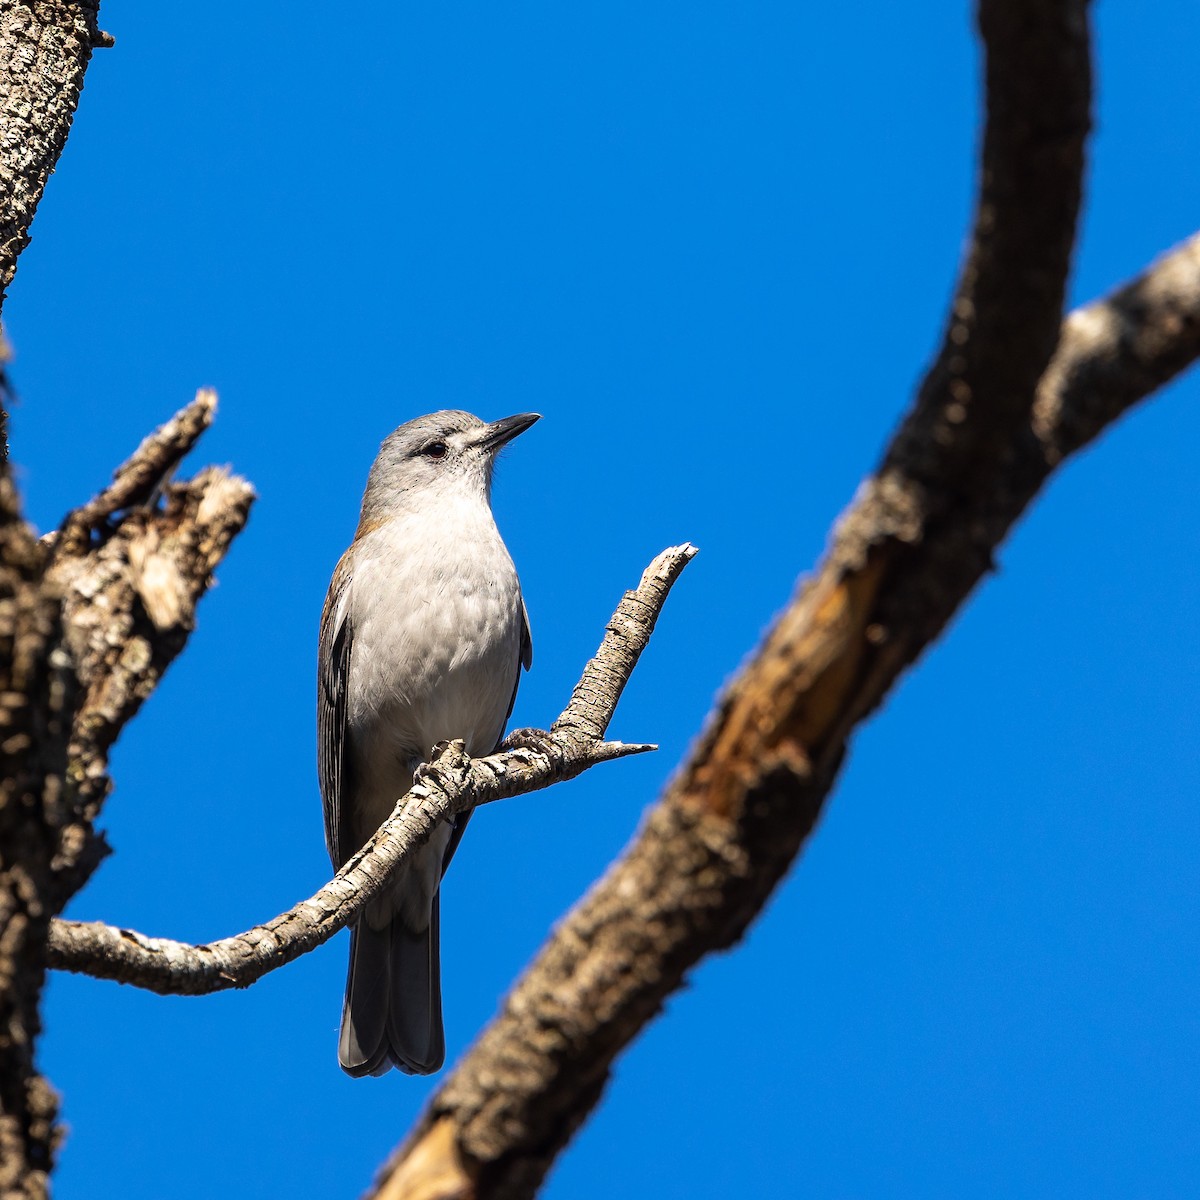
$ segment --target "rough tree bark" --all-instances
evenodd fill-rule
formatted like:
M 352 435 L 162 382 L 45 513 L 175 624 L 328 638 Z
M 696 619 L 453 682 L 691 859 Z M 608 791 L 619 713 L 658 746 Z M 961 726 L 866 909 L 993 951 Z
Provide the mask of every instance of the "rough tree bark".
M 805 582 L 761 648 L 721 698 L 702 738 L 619 861 L 566 918 L 511 991 L 498 1016 L 454 1070 L 368 1194 L 389 1200 L 532 1195 L 552 1162 L 601 1097 L 614 1058 L 655 1015 L 701 957 L 734 944 L 756 917 L 802 847 L 831 791 L 851 732 L 926 645 L 921 631 L 941 629 L 958 599 L 943 587 L 948 575 L 941 559 L 955 539 L 979 551 L 976 505 L 965 495 L 957 516 L 948 515 L 936 539 L 923 517 L 898 527 L 911 539 L 897 547 L 894 519 L 872 523 L 879 479 L 861 489 L 814 578 Z M 1031 436 L 1016 472 L 1024 484 L 1010 493 L 1009 527 L 1059 463 L 1200 356 L 1200 239 L 1197 235 L 1113 296 L 1071 314 L 1023 426 Z
M 981 0 L 978 19 L 986 48 L 986 128 L 974 231 L 939 355 L 882 463 L 842 518 L 824 560 L 718 704 L 703 736 L 624 856 L 563 923 L 381 1176 L 375 1194 L 394 1197 L 529 1196 L 601 1095 L 611 1064 L 700 957 L 740 938 L 804 843 L 836 778 L 851 732 L 942 629 L 990 567 L 995 548 L 1058 464 L 1200 354 L 1200 239 L 1186 244 L 1127 287 L 1061 322 L 1063 293 L 1075 231 L 1090 95 L 1086 0 Z M 205 392 L 142 445 L 111 486 L 39 542 L 22 518 L 9 475 L 0 473 L 0 1198 L 44 1196 L 55 1147 L 56 1099 L 33 1060 L 49 936 L 58 963 L 147 984 L 181 978 L 157 961 L 165 946 L 53 920 L 106 852 L 94 824 L 108 790 L 107 755 L 114 741 L 187 641 L 198 600 L 248 513 L 253 493 L 244 481 L 209 468 L 181 485 L 163 482 L 211 421 L 215 399 Z M 64 144 L 92 47 L 109 41 L 97 29 L 94 2 L 0 0 L 0 143 L 4 148 L 0 290 L 10 282 L 38 200 Z M 604 734 L 587 714 L 577 727 L 561 719 L 553 732 L 567 740 Z M 439 768 L 453 778 L 443 800 L 475 769 L 449 751 Z M 555 759 L 517 750 L 514 771 L 556 771 Z M 377 847 L 355 862 L 377 881 L 392 861 Z M 213 984 L 236 960 L 196 968 Z M 242 983 L 262 964 L 259 943 L 238 947 L 254 960 Z M 170 952 L 205 962 L 205 948 L 175 947 Z M 347 887 L 343 877 L 334 900 L 344 918 Z M 420 836 L 414 813 L 400 841 Z
M 0 1197 L 44 1197 L 56 1143 L 56 1097 L 34 1062 L 49 923 L 87 879 L 106 851 L 94 823 L 110 787 L 106 759 L 116 738 L 184 646 L 193 627 L 196 603 L 212 582 L 213 572 L 247 519 L 254 492 L 244 481 L 211 467 L 182 484 L 164 482 L 212 420 L 216 396 L 206 392 L 145 441 L 99 496 L 68 516 L 59 531 L 39 541 L 23 519 L 8 472 L 0 473 Z
M 64 148 L 83 85 L 84 75 L 94 48 L 112 46 L 113 40 L 98 28 L 99 0 L 0 0 L 0 304 L 15 274 L 17 258 L 29 241 L 29 227 L 47 182 Z
M 733 944 L 756 916 L 810 834 L 841 766 L 850 734 L 939 633 L 991 566 L 995 549 L 1059 462 L 1200 354 L 1200 241 L 1193 239 L 1129 286 L 1061 322 L 1063 298 L 1080 197 L 1090 92 L 1087 4 L 1081 0 L 983 0 L 978 19 L 986 50 L 986 125 L 975 227 L 939 354 L 881 464 L 840 520 L 825 558 L 717 705 L 703 735 L 623 856 L 562 923 L 510 993 L 500 1013 L 449 1077 L 368 1194 L 389 1200 L 528 1197 L 598 1101 L 615 1057 L 658 1011 L 701 956 Z
M 39 1028 L 39 1003 L 44 974 L 44 943 L 53 906 L 54 881 L 51 867 L 63 814 L 70 718 L 76 689 L 59 646 L 62 620 L 56 596 L 43 586 L 42 554 L 30 530 L 22 523 L 10 478 L 0 478 L 0 801 L 0 1197 L 35 1197 L 44 1195 L 53 1160 L 57 1103 L 52 1087 L 36 1072 L 33 1055 Z
M 471 807 L 531 792 L 575 777 L 591 766 L 657 748 L 602 740 L 621 695 L 651 635 L 669 591 L 696 550 L 687 544 L 666 549 L 650 564 L 636 589 L 626 593 L 610 621 L 598 652 L 587 665 L 566 708 L 547 732 L 525 730 L 509 735 L 503 752 L 471 761 L 459 741 L 447 745 L 431 763 L 420 769 L 411 793 L 399 798 L 391 816 L 369 842 L 312 898 L 248 932 L 199 947 L 102 924 L 55 919 L 49 932 L 48 965 L 138 986 L 163 994 L 203 994 L 247 985 L 318 946 L 349 924 L 385 885 L 403 859 L 425 842 L 438 824 Z

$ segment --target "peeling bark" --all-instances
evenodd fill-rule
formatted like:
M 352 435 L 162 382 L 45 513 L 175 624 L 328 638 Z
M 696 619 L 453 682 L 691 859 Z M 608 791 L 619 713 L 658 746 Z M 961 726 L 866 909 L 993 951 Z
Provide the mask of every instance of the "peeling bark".
M 824 561 L 720 700 L 700 740 L 621 858 L 565 918 L 506 999 L 501 1012 L 454 1070 L 367 1195 L 393 1200 L 530 1196 L 601 1096 L 614 1058 L 658 1012 L 700 958 L 735 944 L 761 910 L 805 843 L 828 798 L 852 732 L 944 625 L 992 561 L 981 549 L 977 508 L 965 497 L 933 536 L 908 492 L 882 473 L 866 483 L 840 524 Z M 1126 286 L 1069 316 L 1023 422 L 1003 512 L 991 507 L 996 492 L 984 495 L 997 543 L 1061 462 L 1200 357 L 1200 239 L 1198 234 Z M 974 578 L 946 565 L 956 543 L 968 547 Z
M 49 922 L 86 880 L 105 851 L 93 824 L 109 791 L 108 753 L 121 730 L 183 647 L 192 628 L 195 604 L 211 584 L 213 572 L 247 517 L 253 493 L 246 483 L 211 467 L 186 483 L 165 486 L 161 508 L 157 488 L 211 421 L 216 399 L 206 392 L 148 440 L 98 497 L 69 516 L 60 531 L 38 541 L 23 517 L 8 473 L 0 474 L 0 1199 L 44 1197 L 57 1143 L 57 1101 L 50 1084 L 37 1072 L 35 1055 Z
M 940 631 L 989 568 L 994 550 L 1050 469 L 1029 424 L 1034 393 L 1056 347 L 1079 201 L 1091 102 L 1087 0 L 981 0 L 978 19 L 986 50 L 986 122 L 975 225 L 940 351 L 882 463 L 839 522 L 826 558 L 719 701 L 699 743 L 624 854 L 562 923 L 506 999 L 501 1012 L 445 1083 L 377 1181 L 371 1196 L 524 1198 L 534 1195 L 548 1169 L 601 1097 L 614 1058 L 658 1011 L 700 957 L 733 944 L 753 920 L 805 841 L 837 776 L 851 732 Z
M 43 586 L 44 554 L 20 516 L 11 479 L 0 477 L 0 1196 L 5 1200 L 45 1196 L 56 1143 L 57 1096 L 35 1067 L 34 1052 L 40 1028 L 39 1005 L 44 976 L 44 944 L 52 911 L 52 861 L 68 801 L 65 784 L 70 717 L 75 693 L 66 655 L 60 649 L 61 617 L 57 594 Z

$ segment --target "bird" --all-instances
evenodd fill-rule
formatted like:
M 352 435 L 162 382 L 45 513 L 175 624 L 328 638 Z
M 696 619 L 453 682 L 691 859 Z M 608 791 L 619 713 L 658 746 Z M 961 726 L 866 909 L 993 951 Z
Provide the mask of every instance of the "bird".
M 532 639 L 518 574 L 493 517 L 490 494 L 498 451 L 541 418 L 526 412 L 488 423 L 465 411 L 445 410 L 410 420 L 386 437 L 369 473 L 355 537 L 335 568 L 319 625 L 317 702 L 318 766 L 327 848 L 336 871 L 373 835 L 412 785 L 415 771 L 444 740 L 462 739 L 469 756 L 489 755 L 499 746 L 514 705 L 521 671 L 532 666 Z M 338 1049 L 339 1064 L 349 1076 L 382 1075 L 394 1066 L 409 1074 L 432 1074 L 445 1062 L 439 939 L 440 885 L 471 814 L 444 821 L 354 922 Z

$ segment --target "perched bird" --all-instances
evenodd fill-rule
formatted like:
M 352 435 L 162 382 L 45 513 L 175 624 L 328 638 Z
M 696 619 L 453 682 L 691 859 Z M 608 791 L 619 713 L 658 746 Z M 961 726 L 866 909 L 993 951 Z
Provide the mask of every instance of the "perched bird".
M 490 496 L 497 451 L 539 419 L 539 414 L 520 414 L 487 424 L 465 411 L 441 411 L 403 424 L 385 440 L 369 474 L 356 535 L 334 571 L 321 620 L 318 657 L 318 765 L 329 853 L 336 870 L 372 836 L 411 786 L 414 772 L 439 741 L 462 738 L 471 756 L 488 755 L 498 746 L 514 702 L 521 668 L 531 666 L 532 643 L 518 576 L 492 516 Z M 445 1053 L 440 991 L 439 887 L 470 813 L 442 825 L 352 927 L 349 969 L 339 1043 L 339 1064 L 349 1075 L 382 1074 L 393 1065 L 410 1074 L 429 1074 L 441 1068 Z

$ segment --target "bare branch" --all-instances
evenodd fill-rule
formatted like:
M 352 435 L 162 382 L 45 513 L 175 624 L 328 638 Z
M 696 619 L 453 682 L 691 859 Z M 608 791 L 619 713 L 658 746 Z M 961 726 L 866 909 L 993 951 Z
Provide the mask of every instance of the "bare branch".
M 706 732 L 625 854 L 560 925 L 376 1182 L 375 1197 L 528 1197 L 536 1191 L 547 1169 L 601 1096 L 613 1059 L 654 1015 L 700 957 L 737 941 L 795 857 L 827 798 L 851 732 L 938 633 L 989 567 L 996 546 L 1052 468 L 1029 425 L 1034 392 L 1056 345 L 1079 198 L 1091 89 L 1085 0 L 982 0 L 979 20 L 987 51 L 987 122 L 975 229 L 939 355 L 879 468 L 839 523 L 825 560 L 721 699 Z
M 9 475 L 0 477 L 0 1195 L 43 1197 L 56 1143 L 57 1098 L 34 1064 L 49 921 L 81 885 L 104 851 L 92 825 L 109 787 L 107 757 L 113 741 L 187 641 L 196 604 L 237 532 L 244 526 L 254 493 L 247 483 L 211 467 L 187 482 L 167 488 L 162 509 L 148 503 L 157 487 L 156 468 L 178 458 L 211 417 L 212 397 L 203 397 L 144 444 L 102 496 L 66 519 L 64 535 L 38 541 L 22 515 Z M 136 500 L 114 523 L 104 519 Z
M 982 470 L 997 478 L 1005 472 L 1004 442 L 1025 422 L 1031 394 L 1057 343 L 1081 194 L 1086 137 L 1090 121 L 1091 74 L 1087 0 L 980 0 L 977 21 L 985 47 L 985 126 L 976 210 L 969 248 L 948 317 L 941 350 L 918 392 L 916 403 L 887 450 L 883 474 L 894 468 L 938 499 L 952 498 L 960 484 Z
M 60 828 L 60 846 L 53 865 L 65 898 L 77 891 L 107 851 L 93 826 L 110 786 L 106 764 L 111 747 L 187 642 L 194 625 L 195 609 L 236 535 L 244 528 L 255 496 L 251 485 L 221 468 L 206 467 L 190 481 L 162 486 L 162 481 L 210 424 L 216 407 L 216 394 L 201 390 L 195 400 L 147 438 L 115 475 L 113 484 L 66 518 L 59 534 L 42 539 L 47 550 L 46 585 L 61 597 L 65 639 L 82 693 L 73 724 L 70 748 L 72 816 Z M 120 518 L 109 528 L 106 519 L 120 510 Z M 162 487 L 162 507 L 153 503 Z
M 50 863 L 62 810 L 62 792 L 66 769 L 66 747 L 74 689 L 62 655 L 55 653 L 60 633 L 60 613 L 55 597 L 41 587 L 42 554 L 30 528 L 20 517 L 18 499 L 9 474 L 0 472 L 0 1195 L 33 1199 L 44 1196 L 56 1139 L 57 1096 L 35 1066 L 34 1049 L 40 1029 L 39 1005 L 44 971 L 42 956 L 49 915 L 45 898 L 52 890 Z
M 13 357 L 13 351 L 4 327 L 0 324 L 0 471 L 6 470 L 9 459 L 8 425 L 9 413 L 16 398 L 9 366 Z
M 97 28 L 98 0 L 1 0 L 0 5 L 0 143 L 5 151 L 0 168 L 0 302 L 15 275 L 17 257 L 29 242 L 29 228 L 48 179 L 65 145 L 93 48 L 112 44 L 112 39 Z
M 200 389 L 193 401 L 162 426 L 146 437 L 133 455 L 114 472 L 113 483 L 90 501 L 68 515 L 59 534 L 48 538 L 55 546 L 57 553 L 79 553 L 88 534 L 116 512 L 152 501 L 180 462 L 211 424 L 217 410 L 217 395 L 212 389 Z
M 862 554 L 862 498 L 849 510 L 818 574 L 800 592 L 756 656 L 721 699 L 706 733 L 621 859 L 564 920 L 506 999 L 502 1012 L 449 1077 L 414 1130 L 384 1169 L 370 1194 L 376 1198 L 532 1195 L 549 1165 L 601 1096 L 611 1063 L 701 958 L 738 940 L 801 849 L 829 794 L 852 727 L 871 709 L 924 644 L 878 620 L 892 593 L 923 596 L 931 611 L 911 611 L 913 629 L 941 628 L 950 598 L 937 587 L 941 555 L 904 565 L 888 558 L 883 541 Z M 1057 354 L 1045 373 L 1015 469 L 1026 482 L 1008 521 L 1014 520 L 1066 454 L 1081 448 L 1130 407 L 1200 357 L 1200 242 L 1199 236 L 1170 254 L 1133 283 L 1068 317 Z M 975 518 L 969 505 L 959 519 L 966 526 Z
M 1084 446 L 1116 418 L 1190 365 L 1200 353 L 1200 237 L 1199 233 L 1158 260 L 1148 270 L 1109 296 L 1073 312 L 1064 324 L 1058 351 L 1039 384 L 1033 411 L 1033 431 L 1051 464 Z
M 625 595 L 611 620 L 598 652 L 588 664 L 568 706 L 548 734 L 539 735 L 544 751 L 526 746 L 472 761 L 458 741 L 445 747 L 433 762 L 419 771 L 413 789 L 401 800 L 379 832 L 317 894 L 268 922 L 236 936 L 199 946 L 155 938 L 101 924 L 55 920 L 50 929 L 48 965 L 132 984 L 165 994 L 201 994 L 247 985 L 321 944 L 351 922 L 382 888 L 402 861 L 426 841 L 437 823 L 474 806 L 531 792 L 574 777 L 594 764 L 643 752 L 654 747 L 601 741 L 622 692 L 651 635 L 670 588 L 696 550 L 687 544 L 665 550 L 648 567 L 637 589 Z
M 590 766 L 649 749 L 645 746 L 603 742 L 579 749 L 547 736 L 549 754 L 521 748 L 471 761 L 459 740 L 445 745 L 433 762 L 421 768 L 417 783 L 397 804 L 390 817 L 371 840 L 315 895 L 250 931 L 210 943 L 193 945 L 105 925 L 56 919 L 51 925 L 46 965 L 141 987 L 162 994 L 197 995 L 246 986 L 324 943 L 352 921 L 385 886 L 397 867 L 426 841 L 438 823 L 473 807 L 531 792 L 574 777 Z

